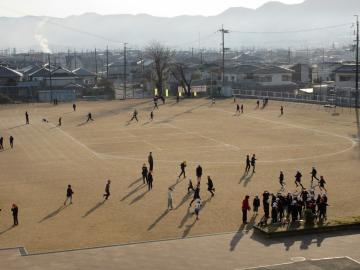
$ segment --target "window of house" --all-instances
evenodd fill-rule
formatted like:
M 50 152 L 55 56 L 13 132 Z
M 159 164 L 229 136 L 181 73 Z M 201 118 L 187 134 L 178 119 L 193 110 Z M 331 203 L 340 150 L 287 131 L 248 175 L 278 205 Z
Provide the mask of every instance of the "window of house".
M 262 82 L 272 82 L 272 76 L 260 76 L 262 77 L 258 77 L 257 80 L 257 81 Z
M 354 76 L 350 75 L 340 75 L 339 80 L 343 82 L 350 81 L 354 81 Z
M 291 76 L 289 75 L 282 75 L 282 81 L 291 81 Z

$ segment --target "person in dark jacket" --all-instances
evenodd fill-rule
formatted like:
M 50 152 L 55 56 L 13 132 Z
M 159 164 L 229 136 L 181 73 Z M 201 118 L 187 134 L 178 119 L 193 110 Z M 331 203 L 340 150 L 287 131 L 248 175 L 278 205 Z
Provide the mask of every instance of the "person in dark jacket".
M 208 187 L 208 191 L 211 193 L 211 197 L 215 196 L 214 195 L 215 190 L 213 182 L 211 178 L 210 177 L 210 176 L 207 177 L 208 181 L 207 183 Z
M 245 198 L 242 203 L 242 211 L 243 215 L 242 219 L 244 224 L 247 224 L 247 211 L 250 211 L 251 209 L 249 203 L 249 198 L 251 198 L 247 195 L 246 194 Z
M 149 171 L 152 172 L 153 170 L 153 163 L 154 163 L 153 159 L 152 152 L 150 152 L 148 158 L 149 167 Z
M 200 189 L 199 184 L 194 190 L 193 200 L 191 201 L 189 206 L 190 208 L 192 204 L 195 200 L 200 199 L 201 199 L 200 196 Z
M 71 185 L 68 185 L 66 193 L 66 199 L 64 203 L 64 205 L 66 205 L 68 200 L 70 201 L 70 204 L 72 204 L 72 196 L 74 192 L 73 191 Z
M 3 144 L 3 137 L 0 137 L 0 150 L 3 150 L 4 149 Z
M 151 190 L 153 186 L 153 178 L 151 169 L 148 173 L 147 178 L 148 190 Z
M 110 195 L 110 185 L 111 181 L 109 180 L 108 180 L 106 185 L 105 188 L 105 194 L 102 196 L 106 199 L 104 200 L 108 200 L 108 199 Z
M 10 135 L 9 140 L 11 148 L 15 147 L 14 146 L 14 138 L 15 137 L 11 136 Z
M 188 195 L 191 191 L 192 193 L 194 190 L 193 184 L 191 179 L 189 179 L 188 190 Z
M 27 111 L 25 112 L 26 124 L 29 124 L 29 115 Z
M 260 200 L 258 196 L 255 196 L 254 200 L 253 201 L 253 211 L 256 216 L 258 213 L 258 209 L 260 206 Z
M 270 197 L 270 193 L 267 191 L 266 190 L 263 194 L 263 205 L 265 218 L 269 218 L 270 210 L 270 200 L 269 202 Z
M 249 172 L 251 165 L 251 163 L 249 155 L 247 155 L 246 158 L 246 164 L 245 173 L 247 174 Z
M 297 188 L 299 185 L 302 187 L 303 190 L 304 188 L 301 182 L 302 175 L 298 170 L 295 176 L 295 183 Z
M 257 160 L 255 156 L 255 155 L 254 153 L 251 159 L 251 165 L 253 168 L 253 173 L 255 173 L 256 160 Z
M 187 165 L 186 166 L 186 161 L 183 161 L 180 165 L 181 172 L 179 176 L 178 175 L 179 180 L 182 175 L 183 175 L 184 178 L 186 178 L 185 171 L 185 169 Z
M 146 183 L 147 183 L 148 168 L 146 167 L 145 162 L 142 167 L 142 177 L 144 185 Z
M 200 183 L 202 175 L 202 168 L 199 164 L 196 169 L 196 173 L 198 184 L 199 186 L 200 184 Z
M 17 226 L 18 224 L 18 206 L 15 204 L 13 204 L 11 209 L 13 218 L 13 226 Z
M 73 111 L 76 111 L 76 104 L 75 103 L 71 106 L 73 107 Z
M 317 176 L 317 170 L 314 168 L 316 167 L 312 167 L 312 171 L 310 172 L 311 176 L 311 186 L 313 183 L 314 177 L 318 182 L 319 180 L 319 178 Z
M 279 180 L 279 182 L 281 186 L 281 189 L 283 192 L 284 188 L 284 184 L 285 186 L 284 179 L 284 175 L 282 171 L 280 171 Z

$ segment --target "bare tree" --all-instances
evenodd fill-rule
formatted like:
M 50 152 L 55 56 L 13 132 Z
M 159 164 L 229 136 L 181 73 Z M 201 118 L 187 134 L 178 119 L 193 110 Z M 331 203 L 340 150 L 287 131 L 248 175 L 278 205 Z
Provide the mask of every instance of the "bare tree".
M 156 88 L 158 89 L 158 93 L 161 97 L 163 95 L 164 81 L 165 81 L 168 74 L 169 68 L 169 64 L 171 60 L 173 54 L 171 50 L 157 41 L 155 41 L 151 43 L 146 47 L 146 52 L 147 56 L 153 60 L 154 64 L 153 69 L 155 77 L 155 82 Z
M 183 63 L 176 63 L 172 65 L 170 70 L 172 75 L 181 86 L 184 90 L 187 96 L 191 96 L 192 88 L 192 83 L 194 79 L 198 78 L 197 70 L 191 67 L 190 67 Z

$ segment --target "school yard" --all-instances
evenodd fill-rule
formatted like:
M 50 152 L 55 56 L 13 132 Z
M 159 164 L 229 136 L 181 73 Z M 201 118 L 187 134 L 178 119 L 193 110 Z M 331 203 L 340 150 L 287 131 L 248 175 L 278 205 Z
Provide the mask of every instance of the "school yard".
M 298 169 L 303 173 L 303 185 L 310 187 L 310 172 L 313 165 L 326 180 L 329 200 L 328 217 L 360 215 L 358 204 L 360 185 L 360 164 L 355 112 L 348 108 L 337 108 L 338 115 L 333 114 L 334 110 L 318 105 L 276 102 L 272 101 L 264 110 L 256 108 L 255 100 L 237 100 L 244 105 L 245 113 L 240 116 L 234 116 L 235 106 L 232 99 L 218 100 L 214 106 L 208 99 L 182 100 L 178 105 L 172 99 L 155 111 L 155 121 L 149 122 L 149 114 L 153 107 L 152 100 L 135 100 L 103 102 L 77 102 L 77 111 L 73 113 L 71 104 L 52 105 L 48 104 L 14 105 L 0 106 L 0 135 L 5 137 L 5 150 L 0 153 L 0 249 L 22 246 L 32 253 L 174 238 L 236 231 L 242 224 L 241 203 L 245 195 L 260 195 L 265 190 L 276 193 L 279 189 L 278 177 L 280 169 L 285 172 L 286 192 L 295 192 L 294 175 Z M 186 196 L 189 176 L 195 181 L 195 167 L 200 164 L 204 172 L 201 188 L 201 195 L 204 205 L 197 223 L 189 207 L 190 197 Z M 154 188 L 149 193 L 140 178 L 142 164 L 147 162 L 147 156 L 151 150 L 154 157 Z M 248 176 L 243 175 L 246 154 L 254 154 L 258 157 L 256 173 Z M 217 194 L 211 200 L 206 188 L 206 175 L 212 175 Z M 175 211 L 167 211 L 167 189 L 175 185 L 174 198 Z M 63 208 L 68 183 L 74 188 L 74 204 Z M 12 228 L 11 203 L 19 205 L 19 226 Z M 179 163 L 187 160 L 187 178 L 178 182 Z M 107 179 L 112 179 L 110 200 L 103 202 L 102 196 Z M 139 112 L 139 123 L 134 122 L 127 124 L 135 107 Z M 11 134 L 15 139 L 15 149 L 9 149 L 8 138 Z M 87 112 L 91 112 L 95 121 L 85 123 Z M 25 110 L 30 113 L 30 125 L 25 125 Z M 285 116 L 280 116 L 280 104 L 285 106 Z M 58 116 L 62 116 L 62 127 L 56 127 Z M 49 123 L 42 122 L 43 118 L 49 119 Z

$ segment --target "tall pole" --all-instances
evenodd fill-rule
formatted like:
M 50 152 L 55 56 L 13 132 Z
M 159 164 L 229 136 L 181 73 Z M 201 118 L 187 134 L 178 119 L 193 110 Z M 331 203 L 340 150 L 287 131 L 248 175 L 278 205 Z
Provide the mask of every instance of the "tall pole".
M 51 59 L 50 54 L 48 54 L 49 70 L 49 81 L 50 97 L 50 101 L 51 103 L 53 99 L 52 92 L 52 81 L 51 66 Z
M 124 99 L 126 99 L 127 83 L 127 58 L 126 47 L 127 43 L 124 43 Z
M 356 17 L 356 84 L 355 101 L 355 106 L 356 110 L 358 108 L 359 96 L 359 20 L 357 14 Z
M 106 48 L 106 77 L 108 80 L 109 72 L 109 60 L 108 55 L 109 57 L 108 45 Z
M 75 70 L 77 67 L 77 59 L 76 50 L 74 50 L 74 64 Z
M 221 29 L 217 30 L 222 34 L 222 65 L 222 86 L 224 86 L 225 78 L 225 49 L 226 51 L 225 44 L 225 34 L 228 34 L 229 32 L 229 30 L 224 29 L 223 24 L 221 28 Z
M 97 59 L 97 50 L 95 47 L 95 56 L 94 54 L 95 58 L 95 73 L 96 75 L 95 80 L 97 81 L 98 70 Z

